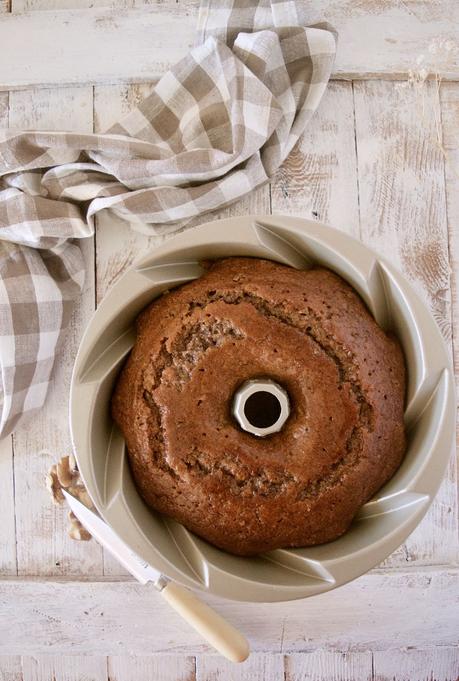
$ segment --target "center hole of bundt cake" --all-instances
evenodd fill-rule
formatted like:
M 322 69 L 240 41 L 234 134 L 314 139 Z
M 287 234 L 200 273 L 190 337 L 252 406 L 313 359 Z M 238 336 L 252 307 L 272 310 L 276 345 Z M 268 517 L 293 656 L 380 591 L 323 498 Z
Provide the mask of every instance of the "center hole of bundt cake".
M 275 424 L 278 420 L 281 413 L 281 407 L 278 397 L 269 392 L 263 391 L 259 391 L 251 394 L 247 399 L 244 406 L 244 412 L 246 417 L 250 424 L 258 428 L 267 428 Z
M 276 382 L 268 378 L 255 378 L 247 381 L 238 388 L 233 396 L 232 413 L 239 426 L 245 431 L 257 436 L 262 437 L 280 431 L 289 416 L 290 406 L 287 392 Z

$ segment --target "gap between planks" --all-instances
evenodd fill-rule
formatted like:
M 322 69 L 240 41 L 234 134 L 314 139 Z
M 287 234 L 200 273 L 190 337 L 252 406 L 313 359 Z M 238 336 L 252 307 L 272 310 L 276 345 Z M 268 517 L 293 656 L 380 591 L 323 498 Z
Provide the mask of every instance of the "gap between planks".
M 359 653 L 320 650 L 310 653 L 288 655 L 270 654 L 252 654 L 244 664 L 235 665 L 216 655 L 182 656 L 161 655 L 136 657 L 127 655 L 103 656 L 18 656 L 0 657 L 0 681 L 81 681 L 85 679 L 92 681 L 389 681 L 456 681 L 459 668 L 459 650 L 451 647 L 429 649 L 391 650 L 389 654 L 380 651 Z
M 134 8 L 129 1 L 118 3 L 115 8 L 97 7 L 78 9 L 53 9 L 24 13 L 15 13 L 23 8 L 56 7 L 57 1 L 43 3 L 32 0 L 13 0 L 12 13 L 0 17 L 0 42 L 9 58 L 0 62 L 0 89 L 7 90 L 21 88 L 94 83 L 144 82 L 156 79 L 173 63 L 178 62 L 195 42 L 195 18 L 197 7 L 195 2 L 178 4 L 172 0 Z M 459 21 L 459 4 L 451 0 L 441 0 L 434 5 L 420 0 L 411 0 L 409 9 L 403 2 L 397 3 L 375 0 L 371 5 L 350 0 L 317 0 L 308 6 L 303 21 L 310 24 L 327 19 L 339 32 L 339 41 L 333 77 L 342 79 L 397 78 L 406 77 L 410 70 L 419 68 L 416 59 L 424 54 L 423 66 L 446 79 L 459 80 L 459 54 L 451 53 L 449 62 L 437 53 L 433 62 L 429 47 L 433 40 L 457 39 L 454 28 Z
M 311 652 L 319 648 L 342 651 L 389 650 L 395 647 L 414 647 L 458 646 L 457 614 L 458 596 L 457 587 L 459 573 L 457 569 L 370 573 L 340 588 L 309 599 L 279 603 L 252 603 L 229 601 L 202 592 L 200 596 L 246 635 L 254 652 L 274 652 L 281 653 Z M 0 580 L 0 597 L 3 621 L 8 622 L 0 638 L 0 653 L 31 655 L 42 653 L 104 655 L 128 651 L 133 654 L 158 653 L 193 654 L 209 652 L 209 646 L 166 603 L 151 584 L 143 586 L 133 582 L 93 582 L 14 579 Z

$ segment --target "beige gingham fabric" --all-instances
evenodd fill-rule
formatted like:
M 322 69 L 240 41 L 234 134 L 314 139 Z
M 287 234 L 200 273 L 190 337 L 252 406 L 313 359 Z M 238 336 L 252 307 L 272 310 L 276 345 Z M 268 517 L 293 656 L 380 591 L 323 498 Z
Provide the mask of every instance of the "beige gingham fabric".
M 23 416 L 43 406 L 60 342 L 69 321 L 73 302 L 80 292 L 85 278 L 79 240 L 93 234 L 95 214 L 105 209 L 129 221 L 134 229 L 146 232 L 173 230 L 196 215 L 219 209 L 239 199 L 269 179 L 289 153 L 314 112 L 327 85 L 335 53 L 335 36 L 327 26 L 302 27 L 307 6 L 292 0 L 278 1 L 208 0 L 201 5 L 198 27 L 199 43 L 181 62 L 163 76 L 152 93 L 127 117 L 104 134 L 85 134 L 66 132 L 0 130 L 0 436 L 10 433 Z

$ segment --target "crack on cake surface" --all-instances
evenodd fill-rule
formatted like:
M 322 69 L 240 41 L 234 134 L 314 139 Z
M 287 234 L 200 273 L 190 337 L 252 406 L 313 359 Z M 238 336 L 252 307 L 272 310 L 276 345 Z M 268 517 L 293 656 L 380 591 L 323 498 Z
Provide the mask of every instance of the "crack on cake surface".
M 244 338 L 244 334 L 234 326 L 230 320 L 218 320 L 214 318 L 205 321 L 201 321 L 183 328 L 175 340 L 171 350 L 167 349 L 167 337 L 162 339 L 157 361 L 154 368 L 152 385 L 147 391 L 150 395 L 150 399 L 154 400 L 152 392 L 160 386 L 164 372 L 170 367 L 174 368 L 178 385 L 183 386 L 191 377 L 192 372 L 202 355 L 209 349 L 221 346 L 229 338 L 238 340 Z M 144 378 L 143 374 L 142 383 Z
M 188 328 L 181 340 L 177 342 L 172 352 L 172 365 L 176 371 L 178 383 L 183 386 L 191 377 L 192 371 L 197 364 L 200 358 L 208 349 L 218 347 L 224 344 L 229 338 L 238 340 L 244 338 L 244 334 L 240 331 L 228 320 L 218 320 L 214 319 L 211 321 L 200 321 Z
M 289 485 L 298 482 L 296 477 L 284 470 L 277 478 L 267 476 L 262 469 L 254 472 L 250 470 L 248 466 L 237 464 L 237 471 L 233 470 L 235 462 L 234 459 L 224 454 L 221 457 L 218 461 L 206 461 L 206 455 L 195 447 L 185 464 L 188 469 L 196 471 L 201 475 L 213 475 L 220 472 L 229 484 L 230 482 L 233 493 L 240 494 L 246 491 L 252 494 L 256 494 L 262 496 L 273 496 L 279 493 Z
M 244 335 L 228 320 L 210 319 L 206 322 L 202 321 L 184 328 L 174 344 L 171 352 L 167 348 L 167 338 L 162 338 L 158 357 L 159 361 L 155 362 L 152 387 L 143 389 L 142 397 L 148 406 L 156 425 L 155 443 L 151 443 L 153 456 L 156 463 L 160 469 L 171 474 L 176 480 L 180 478 L 179 474 L 168 462 L 164 454 L 165 446 L 164 426 L 161 411 L 154 397 L 154 392 L 160 385 L 165 370 L 170 367 L 174 367 L 178 383 L 181 387 L 191 376 L 192 370 L 203 353 L 210 348 L 221 346 L 227 337 L 239 339 Z M 181 366 L 180 359 L 185 361 L 185 367 Z

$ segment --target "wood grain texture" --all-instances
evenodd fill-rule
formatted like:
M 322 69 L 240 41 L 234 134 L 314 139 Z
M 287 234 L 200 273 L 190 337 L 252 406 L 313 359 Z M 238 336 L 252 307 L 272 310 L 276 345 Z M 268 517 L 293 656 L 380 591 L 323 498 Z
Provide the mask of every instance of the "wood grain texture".
M 12 437 L 10 436 L 0 441 L 0 479 L 1 483 L 0 502 L 0 575 L 17 575 L 16 550 L 15 519 L 15 507 L 14 503 L 15 489 L 14 479 L 13 460 Z
M 411 570 L 396 572 L 370 573 L 339 589 L 304 601 L 268 604 L 241 603 L 223 600 L 205 594 L 201 597 L 249 637 L 252 652 L 292 653 L 313 651 L 320 648 L 337 651 L 389 650 L 394 647 L 452 646 L 457 645 L 458 569 L 428 570 Z M 0 654 L 36 655 L 45 652 L 55 655 L 83 654 L 92 655 L 115 655 L 128 651 L 132 655 L 167 653 L 178 655 L 194 655 L 210 652 L 209 647 L 164 601 L 151 585 L 143 587 L 133 582 L 77 582 L 8 578 L 0 581 L 0 600 L 4 621 L 8 622 L 0 640 Z
M 457 681 L 459 677 L 459 647 L 431 648 L 424 650 L 409 649 L 403 650 L 393 650 L 389 654 L 377 651 L 373 654 L 374 676 L 374 681 Z
M 22 675 L 21 656 L 11 656 L 5 655 L 0 657 L 0 681 L 22 681 Z
M 451 317 L 450 272 L 448 258 L 448 239 L 445 197 L 444 160 L 436 139 L 436 122 L 440 116 L 438 92 L 435 83 L 426 83 L 421 90 L 407 88 L 392 82 L 360 82 L 354 84 L 361 237 L 363 241 L 401 269 L 430 308 L 448 344 L 451 340 Z M 457 481 L 456 463 L 453 457 L 439 492 L 426 517 L 401 548 L 385 562 L 385 566 L 400 566 L 407 562 L 419 564 L 454 563 L 458 560 Z
M 6 656 L 0 656 L 0 681 L 332 681 L 457 681 L 459 670 L 459 648 L 443 646 L 424 649 L 412 648 L 370 652 L 336 652 L 325 650 L 290 655 L 253 653 L 244 664 L 234 665 L 215 655 L 198 656 L 144 655 L 138 657 L 119 655 L 109 657 L 99 656 Z
M 4 90 L 37 86 L 73 85 L 79 83 L 138 82 L 155 80 L 171 64 L 183 57 L 194 42 L 196 6 L 195 2 L 178 4 L 171 0 L 160 3 L 145 5 L 131 9 L 98 7 L 78 9 L 64 9 L 6 15 L 0 19 L 0 43 L 10 58 L 0 61 L 0 83 Z M 370 3 L 356 3 L 351 0 L 321 0 L 309 5 L 306 21 L 312 24 L 325 18 L 337 29 L 340 37 L 333 77 L 343 79 L 379 77 L 390 78 L 399 77 L 416 67 L 416 58 L 423 53 L 429 55 L 428 48 L 432 40 L 455 38 L 455 23 L 459 10 L 459 5 L 452 0 L 437 0 L 435 7 L 420 0 L 413 0 L 409 3 L 380 0 Z M 450 63 L 436 62 L 435 68 L 442 77 L 455 80 L 459 78 L 459 58 L 456 53 Z M 14 11 L 20 11 L 20 3 Z
M 299 215 L 331 224 L 335 227 L 355 236 L 359 237 L 358 195 L 353 96 L 352 83 L 331 82 L 315 115 L 307 129 L 272 181 L 272 212 L 276 214 Z
M 449 293 L 448 235 L 447 231 L 444 174 L 444 160 L 436 140 L 436 121 L 440 115 L 438 92 L 435 83 L 425 83 L 421 89 L 405 87 L 404 83 L 369 82 L 354 84 L 360 206 L 363 239 L 381 254 L 385 255 L 407 275 L 421 296 L 427 301 L 446 340 L 451 339 L 451 303 Z
M 90 9 L 98 7 L 125 9 L 136 7 L 139 8 L 149 5 L 160 4 L 164 0 L 0 0 L 0 9 L 3 5 L 6 9 L 9 2 L 11 5 L 11 12 L 16 13 L 54 9 L 58 10 L 73 9 Z M 190 9 L 196 8 L 198 4 L 196 0 L 175 0 Z
M 8 121 L 9 115 L 8 117 L 9 103 L 9 97 L 8 93 L 0 93 L 0 127 L 8 127 Z
M 286 656 L 285 661 L 285 681 L 372 681 L 373 677 L 372 652 L 353 652 L 341 653 L 319 650 L 311 653 Z
M 453 344 L 456 376 L 459 385 L 459 85 L 446 83 L 441 88 L 441 112 L 443 143 L 446 156 L 445 166 L 446 200 L 448 223 L 449 249 L 449 258 L 451 273 L 451 291 L 453 310 Z
M 0 15 L 0 45 L 10 57 L 0 63 L 0 90 L 8 90 L 21 88 L 94 83 L 155 80 L 186 54 L 194 43 L 195 35 L 195 18 L 172 0 L 167 0 L 164 5 L 151 5 L 143 9 L 130 9 L 99 7 L 88 9 L 60 10 L 47 10 L 22 14 Z M 19 57 L 21 64 L 15 62 Z
M 88 239 L 82 245 L 87 270 L 86 281 L 82 297 L 77 301 L 47 400 L 46 408 L 16 432 L 14 436 L 15 459 L 14 466 L 16 485 L 16 524 L 18 555 L 18 571 L 20 575 L 61 574 L 97 575 L 102 573 L 101 548 L 94 542 L 75 542 L 67 536 L 67 509 L 54 507 L 44 486 L 44 477 L 49 466 L 71 450 L 68 422 L 68 398 L 71 370 L 81 334 L 94 308 L 93 245 L 92 240 Z M 10 94 L 10 125 L 19 128 L 70 129 L 92 131 L 92 87 L 68 89 L 14 92 Z
M 193 657 L 165 655 L 151 656 L 144 655 L 139 657 L 121 655 L 108 657 L 108 675 L 110 681 L 195 681 L 195 661 Z
M 265 655 L 252 653 L 246 661 L 236 665 L 216 655 L 198 656 L 196 659 L 196 681 L 280 681 L 284 679 L 284 656 L 279 654 Z
M 121 8 L 119 9 L 132 8 L 134 5 L 134 0 L 10 0 L 11 4 L 11 11 L 16 14 L 27 12 L 45 10 L 58 10 L 89 9 L 101 7 L 110 8 Z
M 107 668 L 107 659 L 103 656 L 61 656 L 44 655 L 36 657 L 26 656 L 22 658 L 22 677 L 23 681 L 108 681 Z
M 440 90 L 442 114 L 441 118 L 442 126 L 442 139 L 444 151 L 446 156 L 445 167 L 446 198 L 449 244 L 449 259 L 451 271 L 451 288 L 453 319 L 453 352 L 457 384 L 459 385 L 459 84 L 444 84 Z M 459 679 L 459 661 L 457 667 L 457 675 Z
M 0 575 L 17 574 L 14 504 L 14 483 L 13 460 L 13 441 L 11 436 L 0 440 L 0 479 L 1 483 L 0 504 L 0 516 L 2 520 L 0 524 Z M 0 98 L 0 127 L 8 127 L 9 93 L 1 93 Z M 6 5 L 0 5 L 0 11 L 6 11 Z

